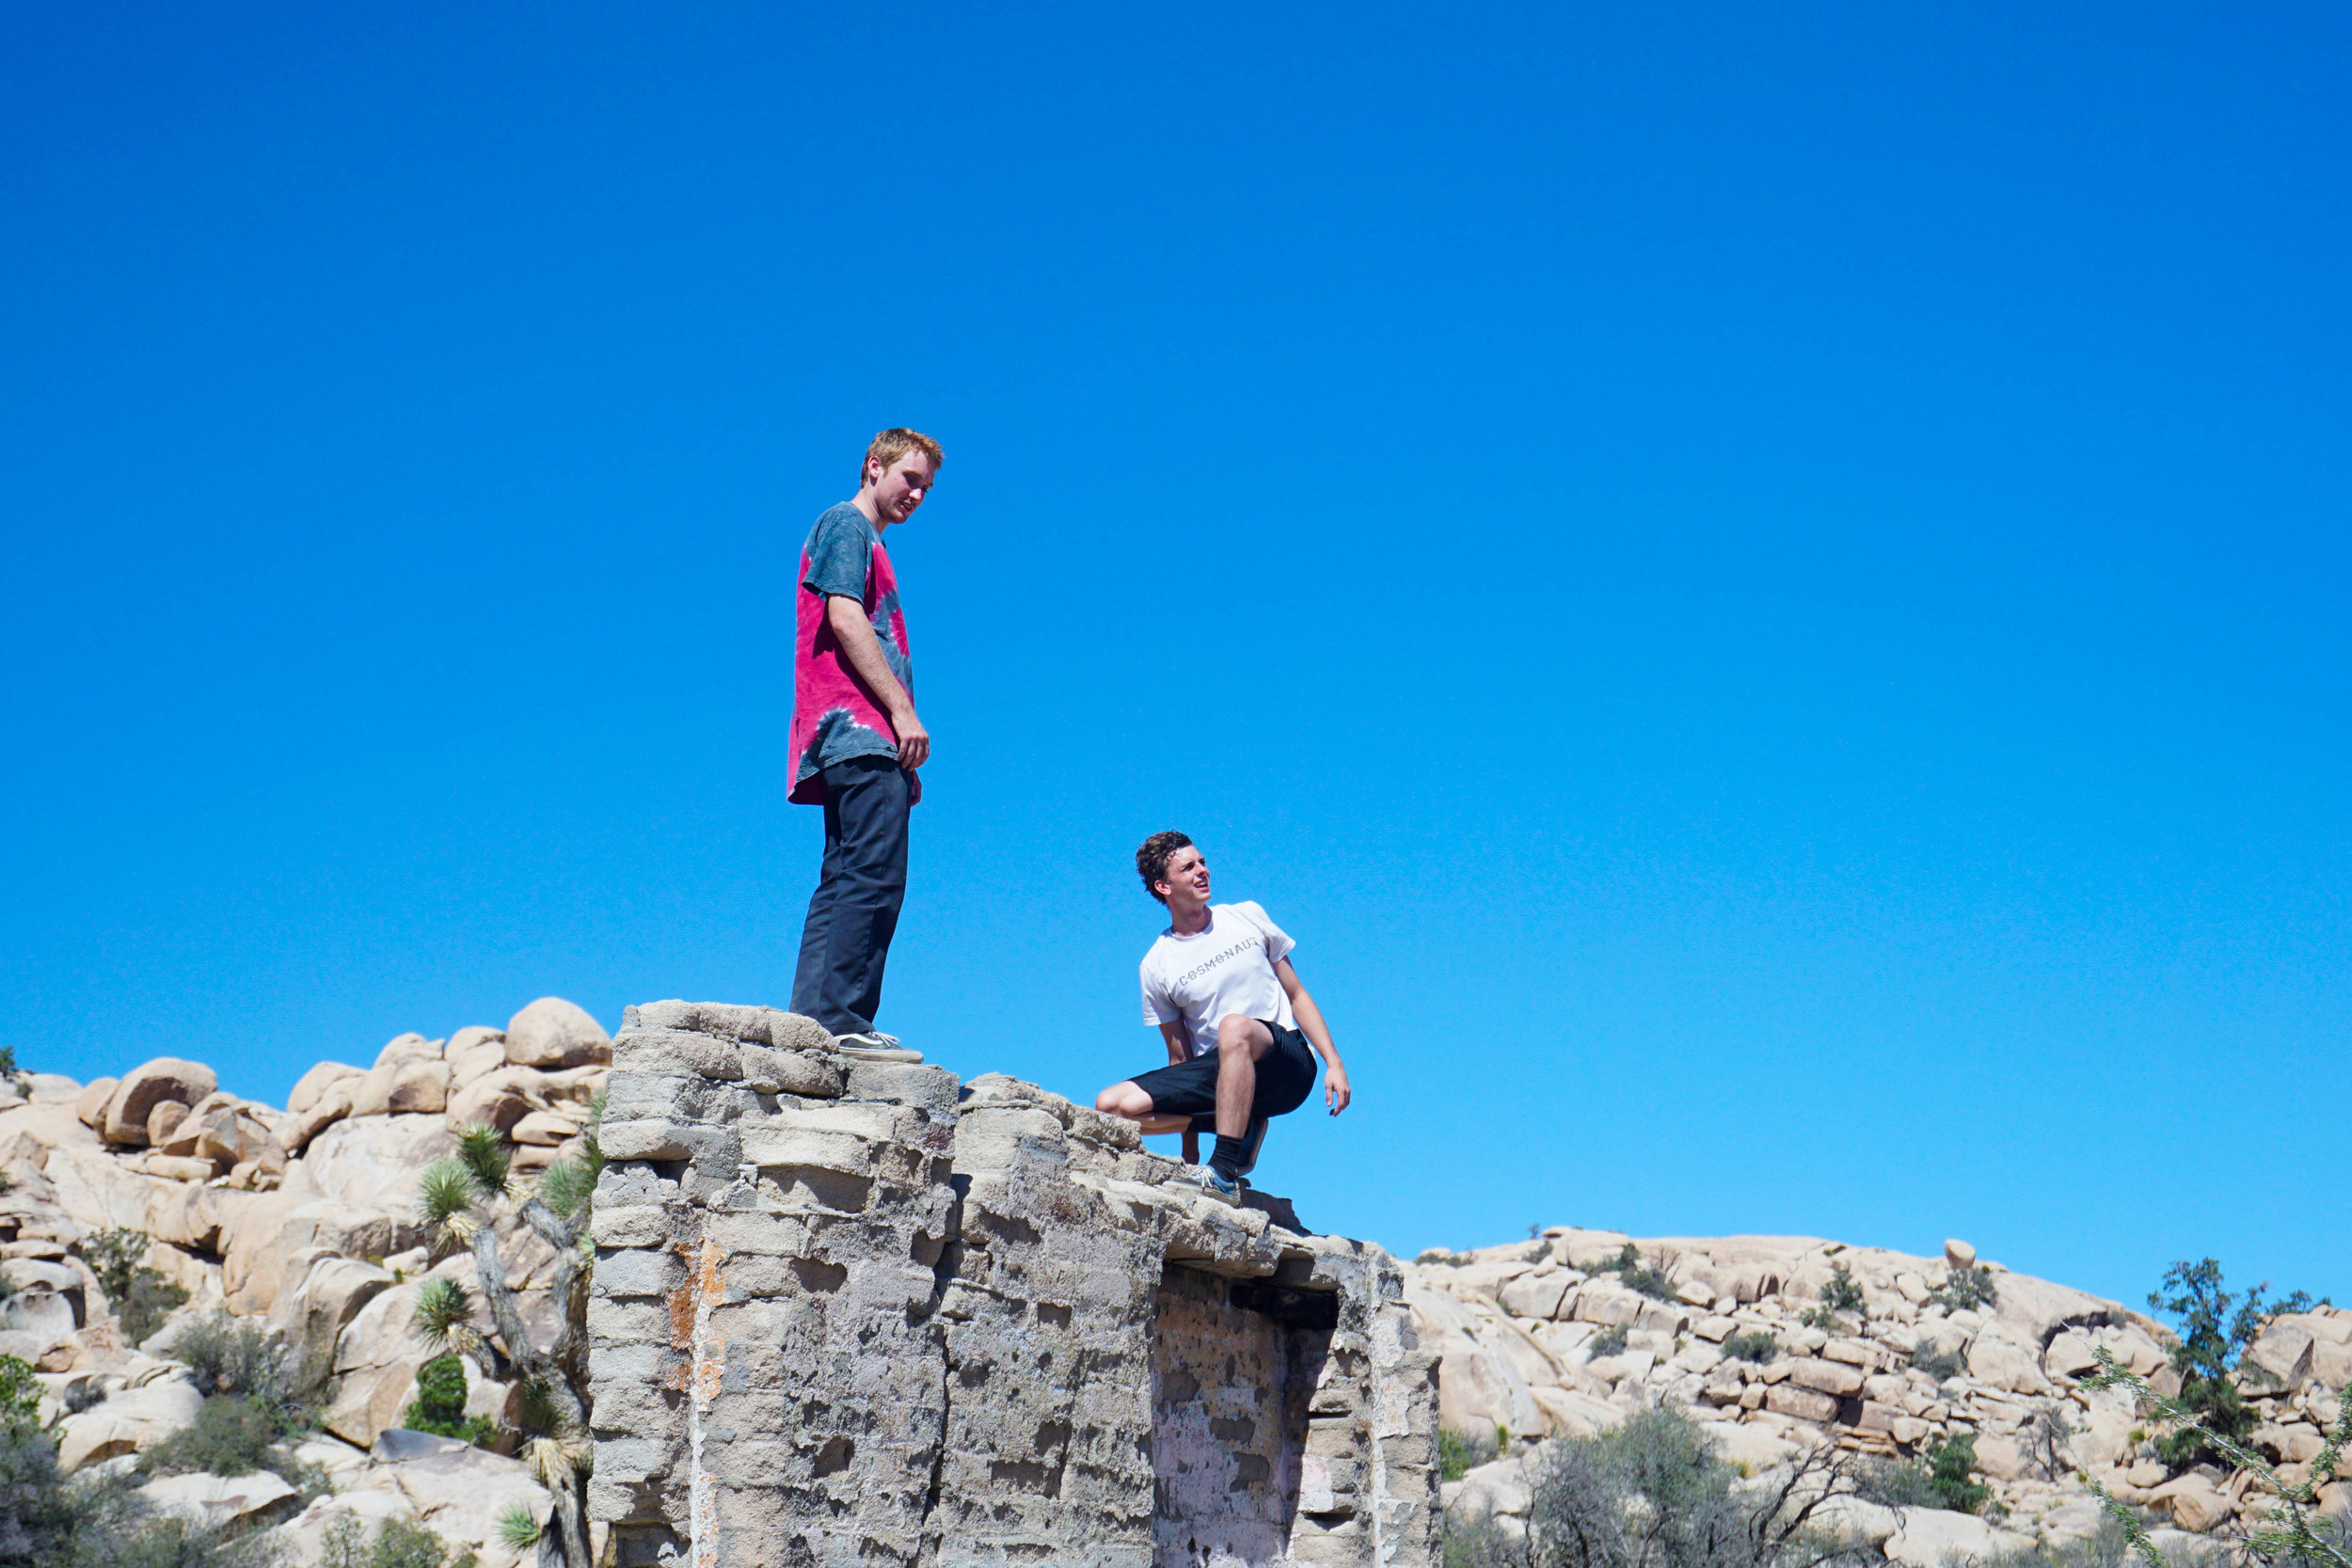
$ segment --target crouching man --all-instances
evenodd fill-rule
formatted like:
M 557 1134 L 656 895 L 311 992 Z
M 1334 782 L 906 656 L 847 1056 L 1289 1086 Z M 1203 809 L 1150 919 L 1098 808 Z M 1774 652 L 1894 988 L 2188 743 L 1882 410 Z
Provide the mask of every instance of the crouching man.
M 1334 1117 L 1352 1101 L 1348 1077 L 1319 1010 L 1288 960 L 1295 944 L 1254 901 L 1211 906 L 1209 867 L 1187 836 L 1172 831 L 1153 833 L 1137 851 L 1136 867 L 1149 893 L 1166 906 L 1171 918 L 1140 964 L 1145 1022 L 1160 1029 L 1171 1064 L 1113 1085 L 1097 1095 L 1096 1109 L 1136 1121 L 1145 1134 L 1184 1133 L 1185 1179 L 1226 1202 L 1239 1202 L 1241 1179 L 1254 1167 L 1271 1117 L 1297 1109 L 1312 1090 L 1318 1054 L 1326 1066 L 1326 1102 Z M 1197 1133 L 1214 1132 L 1214 1152 L 1204 1168 L 1198 1164 Z

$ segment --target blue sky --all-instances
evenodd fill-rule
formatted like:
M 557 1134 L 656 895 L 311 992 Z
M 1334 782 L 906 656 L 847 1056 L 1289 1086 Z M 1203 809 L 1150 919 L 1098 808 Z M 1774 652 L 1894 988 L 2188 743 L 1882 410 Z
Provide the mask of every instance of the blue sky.
M 31 1065 L 88 1077 L 168 1051 L 275 1101 L 307 1065 L 569 995 L 604 1020 L 658 996 L 784 1003 L 820 828 L 785 801 L 793 562 L 810 518 L 849 492 L 866 436 L 905 421 L 946 444 L 941 487 L 893 544 L 934 752 L 882 1023 L 958 1071 L 1009 1070 L 1079 1097 L 1153 1061 L 1133 969 L 1158 925 L 1129 867 L 1146 832 L 1181 825 L 1207 847 L 1222 896 L 1260 898 L 1287 927 L 1359 1085 L 1356 1111 L 1279 1128 L 1261 1175 L 1315 1222 L 1416 1252 L 1567 1222 L 1652 1233 L 1804 1232 L 1929 1252 L 1955 1233 L 2006 1264 L 2137 1301 L 2176 1257 L 2352 1299 L 2337 1191 L 2351 1137 L 2345 500 L 2352 491 L 2345 13 L 2331 6 L 1294 8 L 463 7 L 16 8 L 0 25 L 0 798 L 13 895 L 0 913 L 6 1037 Z

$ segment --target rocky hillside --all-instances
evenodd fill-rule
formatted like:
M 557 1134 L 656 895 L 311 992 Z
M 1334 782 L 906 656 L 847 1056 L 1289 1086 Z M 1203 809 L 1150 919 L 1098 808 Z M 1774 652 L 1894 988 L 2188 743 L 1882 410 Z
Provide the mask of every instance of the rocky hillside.
M 1850 1506 L 1845 1521 L 1899 1560 L 1923 1563 L 2087 1538 L 2098 1528 L 2100 1509 L 2075 1478 L 2083 1470 L 2180 1530 L 2227 1534 L 2254 1521 L 2267 1503 L 2244 1479 L 2201 1467 L 2173 1477 L 2158 1463 L 2124 1392 L 2081 1387 L 2100 1345 L 2167 1395 L 2179 1392 L 2169 1329 L 2119 1304 L 1979 1260 L 1969 1243 L 1952 1240 L 1937 1259 L 1806 1238 L 1638 1239 L 1613 1232 L 1554 1227 L 1534 1240 L 1461 1254 L 1425 1253 L 1408 1271 L 1408 1299 L 1425 1342 L 1441 1350 L 1441 1425 L 1478 1437 L 1503 1428 L 1515 1449 L 1450 1486 L 1450 1516 L 1485 1513 L 1521 1534 L 1529 1504 L 1525 1458 L 1543 1436 L 1587 1436 L 1651 1405 L 1681 1405 L 1702 1420 L 1726 1457 L 1762 1471 L 1819 1443 L 1888 1460 L 1921 1455 L 1954 1433 L 1970 1433 L 1992 1506 L 1981 1515 Z M 2302 1481 L 2352 1375 L 2352 1311 L 2325 1308 L 2275 1317 L 2252 1347 L 2239 1383 L 2261 1418 L 2253 1441 L 2291 1481 Z M 2321 1494 L 2330 1512 L 2352 1507 L 2352 1486 L 2339 1481 Z
M 215 1523 L 276 1523 L 296 1564 L 314 1561 L 336 1521 L 410 1520 L 479 1555 L 482 1568 L 508 1568 L 523 1555 L 499 1543 L 498 1519 L 516 1503 L 544 1519 L 548 1500 L 522 1462 L 458 1441 L 400 1430 L 429 1351 L 409 1329 L 419 1292 L 435 1277 L 474 1286 L 470 1257 L 434 1258 L 417 1213 L 417 1174 L 452 1149 L 454 1129 L 487 1122 L 515 1139 L 518 1171 L 542 1170 L 576 1148 L 612 1058 L 607 1034 L 578 1006 L 551 997 L 527 1006 L 503 1027 L 471 1026 L 437 1039 L 404 1033 L 365 1066 L 323 1062 L 303 1076 L 282 1110 L 221 1092 L 211 1067 L 167 1057 L 87 1085 L 35 1072 L 0 1090 L 0 1270 L 13 1287 L 0 1302 L 0 1352 L 33 1365 L 65 1469 L 110 1466 L 135 1475 L 140 1457 L 196 1419 L 206 1394 L 173 1349 L 193 1323 L 217 1313 L 268 1326 L 309 1365 L 319 1428 L 293 1450 L 317 1496 L 307 1501 L 285 1476 L 183 1474 L 145 1482 L 151 1502 Z M 105 1232 L 148 1236 L 143 1261 L 188 1297 L 136 1345 L 122 1331 L 129 1304 L 109 1299 L 100 1275 Z M 552 1332 L 546 1285 L 555 1259 L 545 1243 L 519 1227 L 500 1241 L 527 1319 Z M 467 1364 L 466 1412 L 506 1426 L 516 1393 Z
M 87 1085 L 33 1072 L 0 1090 L 0 1352 L 36 1368 L 40 1410 L 69 1471 L 120 1471 L 162 1509 L 277 1530 L 293 1568 L 316 1563 L 339 1522 L 418 1524 L 498 1568 L 530 1556 L 501 1541 L 500 1518 L 516 1507 L 544 1519 L 549 1500 L 505 1438 L 484 1448 L 404 1428 L 430 1352 L 412 1328 L 420 1295 L 434 1279 L 473 1286 L 473 1259 L 433 1255 L 417 1209 L 419 1174 L 476 1122 L 504 1131 L 526 1178 L 576 1149 L 611 1062 L 612 1043 L 585 1011 L 548 997 L 495 1026 L 394 1037 L 366 1066 L 319 1063 L 278 1109 L 222 1092 L 210 1067 L 167 1057 Z M 1449 1514 L 1525 1530 L 1529 1458 L 1545 1437 L 1590 1435 L 1654 1404 L 1690 1409 L 1730 1458 L 1759 1473 L 1821 1443 L 1880 1459 L 1912 1458 L 1968 1432 L 1994 1506 L 1981 1515 L 1848 1504 L 1841 1519 L 1897 1560 L 1923 1564 L 2090 1536 L 2099 1520 L 2077 1469 L 2182 1530 L 2228 1533 L 2261 1505 L 2240 1477 L 2159 1465 L 2122 1395 L 2082 1388 L 2095 1345 L 2166 1386 L 2171 1333 L 2123 1306 L 1981 1261 L 1960 1241 L 1932 1259 L 1804 1238 L 1648 1239 L 1558 1227 L 1534 1239 L 1465 1254 L 1426 1254 L 1406 1269 L 1407 1299 L 1423 1343 L 1440 1351 L 1442 1425 L 1502 1451 L 1447 1489 Z M 188 1342 L 221 1323 L 264 1326 L 299 1359 L 316 1423 L 278 1472 L 150 1474 L 158 1449 L 198 1424 L 207 1398 Z M 2293 1477 L 2310 1461 L 2352 1374 L 2352 1312 L 2324 1309 L 2275 1318 L 2252 1350 L 2245 1389 L 2261 1420 L 2253 1440 Z M 551 1338 L 553 1253 L 518 1227 L 498 1238 L 528 1324 Z M 523 1394 L 465 1363 L 464 1416 L 512 1432 Z M 2341 1482 L 2326 1495 L 2339 1512 L 2352 1499 Z

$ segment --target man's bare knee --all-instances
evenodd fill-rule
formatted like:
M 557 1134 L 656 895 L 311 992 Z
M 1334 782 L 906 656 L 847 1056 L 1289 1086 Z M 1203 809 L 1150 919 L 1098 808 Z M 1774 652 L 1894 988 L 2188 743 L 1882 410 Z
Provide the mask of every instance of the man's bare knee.
M 1253 1061 L 1272 1044 L 1271 1031 L 1261 1022 L 1235 1013 L 1220 1021 L 1218 1032 L 1218 1050 L 1222 1061 L 1231 1062 L 1242 1054 Z
M 1094 1106 L 1098 1111 L 1134 1120 L 1141 1120 L 1152 1113 L 1152 1102 L 1150 1095 L 1130 1080 L 1105 1087 L 1097 1097 Z

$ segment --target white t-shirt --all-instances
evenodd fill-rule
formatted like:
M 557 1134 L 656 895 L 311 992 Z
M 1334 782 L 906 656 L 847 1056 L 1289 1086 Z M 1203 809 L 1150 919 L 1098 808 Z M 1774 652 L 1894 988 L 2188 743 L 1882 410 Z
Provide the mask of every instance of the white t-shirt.
M 1149 1026 L 1183 1022 L 1190 1034 L 1190 1053 L 1197 1057 L 1216 1048 L 1222 1019 L 1237 1014 L 1295 1029 L 1295 1012 L 1273 967 L 1296 946 L 1256 902 L 1210 906 L 1210 923 L 1201 932 L 1181 936 L 1168 929 L 1155 941 L 1140 964 L 1144 1019 Z

